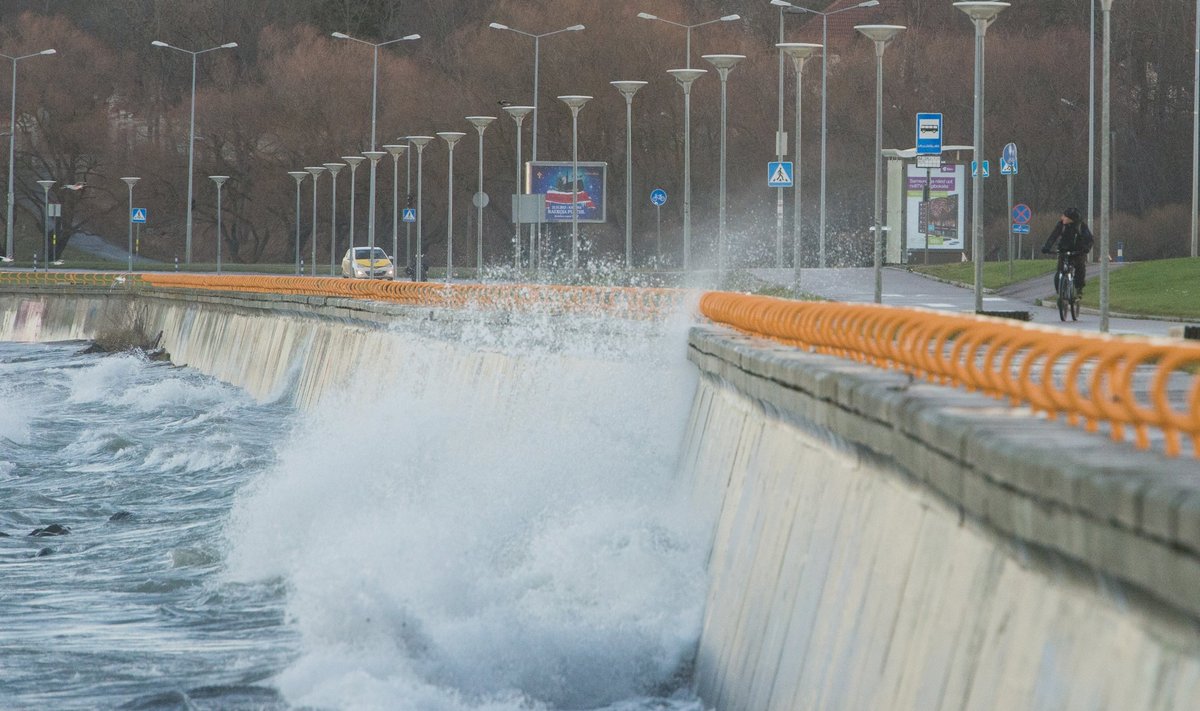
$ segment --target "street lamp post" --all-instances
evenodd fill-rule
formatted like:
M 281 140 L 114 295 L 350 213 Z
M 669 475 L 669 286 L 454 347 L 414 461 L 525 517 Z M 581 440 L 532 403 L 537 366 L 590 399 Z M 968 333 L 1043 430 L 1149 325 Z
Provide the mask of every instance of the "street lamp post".
M 338 173 L 346 166 L 342 163 L 329 162 L 323 164 L 330 174 L 332 179 L 331 204 L 331 222 L 330 245 L 330 269 L 329 273 L 331 277 L 335 275 L 336 247 L 336 238 L 337 226 L 336 213 L 337 191 L 336 186 Z
M 393 203 L 392 207 L 393 225 L 392 257 L 394 266 L 398 260 L 398 234 L 399 216 L 398 193 L 398 168 L 400 157 L 407 151 L 407 144 L 389 144 L 382 147 L 393 157 Z M 398 277 L 394 275 L 394 279 Z
M 301 183 L 308 174 L 306 171 L 289 171 L 288 174 L 295 180 L 296 186 L 296 210 L 295 217 L 296 221 L 295 240 L 295 275 L 300 277 L 301 273 L 300 259 L 301 207 Z
M 684 157 L 683 231 L 683 268 L 686 272 L 690 268 L 691 252 L 691 150 L 690 117 L 690 101 L 691 87 L 694 81 L 707 72 L 699 69 L 674 69 L 668 71 L 677 81 L 683 91 L 684 99 L 684 122 L 685 126 Z
M 854 28 L 873 41 L 875 46 L 877 64 L 876 119 L 876 141 L 874 157 L 875 167 L 874 182 L 873 241 L 874 303 L 882 303 L 882 250 L 883 246 L 881 213 L 882 207 L 881 183 L 882 177 L 882 96 L 883 76 L 882 61 L 885 48 L 890 41 L 906 27 L 896 25 L 859 25 Z
M 514 205 L 514 268 L 519 270 L 521 266 L 520 217 L 520 197 L 522 193 L 521 179 L 522 175 L 522 127 L 524 118 L 535 109 L 531 106 L 516 106 L 510 105 L 503 108 L 513 119 L 516 126 L 516 180 L 514 194 L 516 201 Z M 532 266 L 532 251 L 530 255 Z
M 795 159 L 794 182 L 793 247 L 793 292 L 799 293 L 802 269 L 802 205 L 801 201 L 802 191 L 801 171 L 802 85 L 805 63 L 819 50 L 823 50 L 822 45 L 807 43 L 783 43 L 778 46 L 791 57 L 796 77 L 795 100 Z
M 44 188 L 43 218 L 44 232 L 43 259 L 46 269 L 49 269 L 50 264 L 53 259 L 49 252 L 49 202 L 48 193 L 50 188 L 57 182 L 53 180 L 38 180 L 37 183 Z M 130 260 L 132 260 L 132 248 L 130 254 Z
M 742 19 L 739 14 L 732 14 L 711 20 L 693 24 L 687 24 L 671 21 L 649 13 L 641 12 L 636 17 L 643 19 L 663 22 L 670 25 L 686 29 L 685 68 L 691 69 L 690 61 L 691 55 L 691 33 L 693 29 L 719 22 L 728 22 Z
M 12 66 L 12 92 L 9 134 L 9 156 L 6 219 L 6 247 L 5 256 L 10 262 L 14 256 L 14 158 L 15 154 L 17 63 L 21 60 L 36 56 L 57 54 L 55 49 L 47 49 L 40 52 L 15 57 L 1 54 L 0 57 L 11 60 Z
M 370 148 L 373 152 L 376 147 L 376 129 L 379 53 L 380 47 L 399 42 L 420 39 L 420 34 L 413 34 L 380 43 L 373 43 L 353 37 L 341 32 L 334 32 L 330 35 L 337 39 L 349 40 L 373 48 L 372 102 L 371 127 L 371 139 Z
M 475 202 L 477 209 L 477 278 L 482 279 L 483 259 L 483 211 L 485 194 L 483 188 L 483 141 L 485 129 L 497 118 L 490 116 L 470 116 L 465 118 L 477 129 L 479 139 L 478 146 L 478 187 Z
M 822 52 L 821 66 L 822 77 L 821 84 L 821 158 L 819 229 L 819 266 L 824 269 L 827 265 L 826 256 L 826 231 L 827 141 L 827 53 Z M 865 0 L 855 5 L 828 12 L 822 12 L 795 5 L 785 0 L 771 0 L 771 4 L 782 8 L 789 8 L 789 12 L 803 12 L 822 16 L 822 45 L 828 47 L 828 20 L 830 16 L 851 10 L 879 6 L 879 0 Z M 782 131 L 782 97 L 780 97 L 780 108 L 779 130 Z M 781 68 L 780 89 L 781 95 L 783 90 L 782 67 L 782 55 L 780 57 Z
M 731 71 L 746 56 L 731 54 L 702 55 L 708 61 L 718 70 L 721 87 L 721 112 L 719 182 L 719 223 L 717 249 L 718 257 L 718 277 L 723 280 L 724 276 L 726 255 L 727 199 L 727 127 L 728 123 L 727 80 Z
M 1010 6 L 1007 2 L 966 1 L 953 4 L 970 17 L 975 27 L 974 100 L 974 132 L 973 150 L 978 168 L 979 176 L 972 176 L 972 254 L 974 265 L 974 307 L 977 312 L 983 309 L 982 290 L 984 252 L 983 215 L 983 193 L 984 127 L 984 96 L 985 78 L 983 66 L 985 49 L 985 37 L 987 29 L 1001 11 Z
M 538 122 L 539 86 L 540 39 L 561 33 L 581 31 L 585 29 L 584 25 L 578 24 L 558 30 L 537 34 L 527 32 L 496 22 L 491 22 L 488 26 L 493 29 L 509 31 L 534 39 L 533 106 L 532 143 L 531 153 L 533 162 L 537 160 L 538 152 Z
M 448 284 L 452 281 L 453 250 L 453 155 L 455 144 L 467 134 L 460 132 L 437 132 L 436 135 L 445 141 L 448 147 L 448 172 L 447 235 L 447 267 L 446 280 Z
M 348 240 L 349 242 L 348 249 L 353 250 L 355 246 L 355 230 L 356 212 L 355 208 L 356 190 L 356 168 L 366 159 L 362 156 L 356 155 L 346 155 L 341 157 L 350 167 L 351 178 L 350 195 L 350 215 Z M 351 254 L 351 276 L 353 279 L 353 263 L 355 262 L 354 255 Z
M 127 271 L 132 273 L 133 259 L 133 221 L 132 217 L 133 203 L 132 198 L 134 185 L 141 179 L 138 177 L 122 177 L 121 180 L 128 186 L 128 203 L 129 207 L 128 220 L 128 258 Z M 46 182 L 44 181 L 37 181 L 40 183 Z
M 216 218 L 216 270 L 219 275 L 222 270 L 222 262 L 221 258 L 222 254 L 221 246 L 222 240 L 222 186 L 229 178 L 229 176 L 219 175 L 209 176 L 216 186 L 217 197 Z
M 408 141 L 417 148 L 418 159 L 417 164 L 417 211 L 416 248 L 414 272 L 415 281 L 424 281 L 423 254 L 423 150 L 435 138 L 430 136 L 409 136 Z
M 1190 256 L 1194 258 L 1200 255 L 1200 0 L 1197 0 L 1196 7 L 1195 43 L 1194 47 L 1195 59 L 1193 97 L 1193 148 L 1191 246 Z
M 378 161 L 387 153 L 380 151 L 370 150 L 363 153 L 369 161 L 370 187 L 368 199 L 368 237 L 369 259 L 369 278 L 374 279 L 376 236 L 376 197 L 375 190 Z
M 188 167 L 188 182 L 186 216 L 185 257 L 185 263 L 190 265 L 192 254 L 193 213 L 193 178 L 195 127 L 195 110 L 197 59 L 198 55 L 222 49 L 230 49 L 239 47 L 235 41 L 206 49 L 197 51 L 188 50 L 156 40 L 151 42 L 152 46 L 173 49 L 191 55 L 192 60 L 191 83 L 191 98 L 189 132 Z
M 319 176 L 325 170 L 324 166 L 309 166 L 304 169 L 312 175 L 312 210 L 311 235 L 310 275 L 315 277 L 316 271 L 317 218 L 317 203 Z
M 1111 127 L 1111 13 L 1113 0 L 1101 0 L 1103 19 L 1103 29 L 1101 115 L 1100 229 L 1100 332 L 1109 331 L 1109 258 L 1110 251 L 1111 185 L 1110 181 L 1112 140 Z
M 572 268 L 578 268 L 579 239 L 578 224 L 578 194 L 579 180 L 578 157 L 578 115 L 582 107 L 593 97 L 578 95 L 566 95 L 557 97 L 568 106 L 572 115 L 572 202 L 571 206 L 572 220 Z
M 632 192 L 633 188 L 632 179 L 632 104 L 635 94 L 648 83 L 644 81 L 611 81 L 610 83 L 622 94 L 626 102 L 626 172 L 625 176 L 626 188 L 626 270 L 632 270 Z

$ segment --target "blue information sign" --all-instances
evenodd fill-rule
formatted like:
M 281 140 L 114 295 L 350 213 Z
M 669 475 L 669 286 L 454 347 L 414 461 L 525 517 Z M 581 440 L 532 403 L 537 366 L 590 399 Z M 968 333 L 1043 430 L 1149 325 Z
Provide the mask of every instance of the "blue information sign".
M 668 197 L 667 192 L 660 188 L 653 190 L 650 194 L 650 200 L 653 205 L 661 207 L 662 205 L 666 204 Z
M 942 152 L 942 135 L 943 115 L 939 113 L 918 113 L 916 120 L 916 149 L 917 155 L 936 155 Z
M 1030 233 L 1030 227 L 1028 224 L 1024 224 L 1014 223 L 1012 226 L 1013 233 L 1024 234 Z
M 416 222 L 416 210 L 412 208 L 405 208 L 402 212 L 402 221 L 408 223 L 412 223 Z
M 130 221 L 133 223 L 140 223 L 138 224 L 146 223 L 148 218 L 148 210 L 145 208 L 132 208 L 131 211 Z
M 1003 150 L 1000 162 L 1000 171 L 1002 175 L 1014 175 L 1018 174 L 1018 153 L 1016 143 L 1008 143 Z
M 768 187 L 775 188 L 784 188 L 793 187 L 794 183 L 793 174 L 793 163 L 784 161 L 786 162 L 769 162 L 768 167 Z

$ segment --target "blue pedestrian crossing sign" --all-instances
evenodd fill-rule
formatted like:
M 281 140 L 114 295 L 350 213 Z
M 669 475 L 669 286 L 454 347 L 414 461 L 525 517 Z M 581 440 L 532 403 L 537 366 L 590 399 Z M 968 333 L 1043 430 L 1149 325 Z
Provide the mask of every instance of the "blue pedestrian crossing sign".
M 1004 147 L 1000 161 L 1000 171 L 1002 175 L 1014 175 L 1018 174 L 1018 153 L 1016 143 L 1009 143 Z
M 794 183 L 793 163 L 789 161 L 783 162 L 768 162 L 768 187 L 775 188 L 786 188 L 793 187 Z
M 652 204 L 660 207 L 666 203 L 668 197 L 667 192 L 663 189 L 659 188 L 652 191 L 650 195 L 650 199 Z
M 132 223 L 142 224 L 147 222 L 148 214 L 148 210 L 145 208 L 131 208 L 130 221 Z
M 411 223 L 416 222 L 416 210 L 412 208 L 405 208 L 402 212 L 402 221 L 407 223 Z
M 983 160 L 983 169 L 982 178 L 990 178 L 990 162 L 987 160 Z M 971 169 L 972 177 L 979 177 L 978 161 L 971 161 Z

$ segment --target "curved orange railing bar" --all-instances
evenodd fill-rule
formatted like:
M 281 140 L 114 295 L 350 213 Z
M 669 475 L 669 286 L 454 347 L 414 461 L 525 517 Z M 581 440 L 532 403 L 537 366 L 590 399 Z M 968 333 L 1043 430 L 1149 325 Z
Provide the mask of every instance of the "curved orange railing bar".
M 512 309 L 549 309 L 575 313 L 593 313 L 637 318 L 658 318 L 678 309 L 685 300 L 687 292 L 677 290 L 530 284 L 518 285 L 448 285 L 440 283 L 283 276 L 240 275 L 164 274 L 149 273 L 140 275 L 143 283 L 154 287 L 210 290 L 376 300 L 418 306 L 457 308 Z
M 1190 438 L 1193 452 L 1200 458 L 1200 344 L 1145 338 L 1116 338 L 1106 335 L 1077 333 L 1002 319 L 866 304 L 794 301 L 721 292 L 708 292 L 701 297 L 700 310 L 711 321 L 806 350 L 901 370 L 939 384 L 950 384 L 976 390 L 1095 431 L 1101 422 L 1109 424 L 1114 440 L 1124 440 L 1129 429 L 1138 448 L 1149 448 L 1151 427 L 1163 432 L 1167 455 L 1180 456 L 1182 437 Z M 1172 403 L 1167 386 L 1172 383 L 1185 393 L 1181 410 L 1179 397 Z

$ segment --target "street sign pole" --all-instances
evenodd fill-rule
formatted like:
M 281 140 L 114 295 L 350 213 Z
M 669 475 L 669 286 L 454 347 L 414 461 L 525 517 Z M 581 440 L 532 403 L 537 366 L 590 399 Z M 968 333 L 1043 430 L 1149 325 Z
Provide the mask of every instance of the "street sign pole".
M 1013 278 L 1014 265 L 1013 262 L 1014 258 L 1012 221 L 1009 219 L 1010 228 L 1008 236 L 1008 276 L 1010 283 Z M 1012 215 L 1014 200 L 1013 173 L 1010 171 L 1007 175 L 1007 184 L 1008 214 Z

